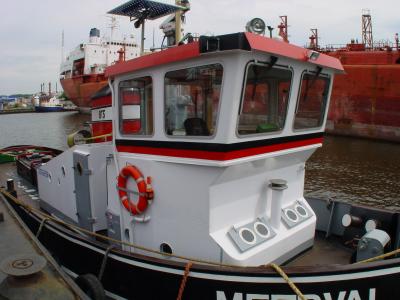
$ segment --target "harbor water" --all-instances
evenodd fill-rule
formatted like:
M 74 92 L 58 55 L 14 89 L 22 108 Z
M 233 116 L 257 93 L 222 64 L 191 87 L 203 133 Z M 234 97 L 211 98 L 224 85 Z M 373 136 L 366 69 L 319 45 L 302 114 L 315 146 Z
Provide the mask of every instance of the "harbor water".
M 334 199 L 392 209 L 400 210 L 400 144 L 390 143 L 379 141 L 331 136 L 327 136 L 324 141 L 324 146 L 313 155 L 306 165 L 306 171 L 305 192 L 307 196 L 321 198 Z M 12 145 L 30 144 L 41 145 L 63 150 L 67 148 L 66 135 L 81 129 L 84 122 L 90 119 L 90 115 L 83 115 L 76 112 L 62 112 L 60 113 L 33 113 L 6 115 L 0 115 L 0 149 Z

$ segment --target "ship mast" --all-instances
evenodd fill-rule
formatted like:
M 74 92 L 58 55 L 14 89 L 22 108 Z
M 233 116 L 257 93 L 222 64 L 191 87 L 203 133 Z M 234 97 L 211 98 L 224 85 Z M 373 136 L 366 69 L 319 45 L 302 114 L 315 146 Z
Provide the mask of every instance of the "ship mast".
M 175 14 L 175 42 L 177 46 L 182 37 L 182 12 L 181 10 L 177 10 Z M 182 5 L 181 4 L 181 0 L 176 0 L 175 3 L 178 6 Z
M 279 32 L 279 36 L 281 36 L 284 42 L 289 43 L 288 36 L 289 38 L 288 31 L 288 17 L 286 16 L 280 16 L 281 22 L 278 26 Z
M 61 43 L 61 63 L 65 62 L 64 61 L 64 30 L 62 30 Z
M 366 48 L 373 49 L 373 41 L 372 24 L 372 20 L 370 10 L 366 9 L 365 8 L 362 12 L 362 42 L 365 46 Z

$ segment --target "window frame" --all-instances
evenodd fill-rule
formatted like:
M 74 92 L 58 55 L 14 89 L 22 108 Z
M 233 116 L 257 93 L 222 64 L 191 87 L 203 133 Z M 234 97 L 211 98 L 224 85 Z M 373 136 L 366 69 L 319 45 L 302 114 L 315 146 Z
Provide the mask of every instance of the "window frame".
M 325 119 L 327 115 L 327 111 L 326 108 L 329 101 L 329 96 L 331 95 L 331 91 L 333 86 L 333 76 L 327 73 L 325 73 L 321 72 L 318 76 L 322 76 L 329 79 L 329 85 L 328 94 L 325 102 L 324 105 L 322 120 L 321 124 L 319 126 L 307 128 L 295 128 L 296 114 L 297 114 L 300 101 L 302 85 L 303 85 L 303 79 L 306 74 L 316 75 L 314 74 L 318 73 L 314 70 L 309 70 L 307 69 L 302 72 L 300 79 L 298 94 L 295 108 L 293 116 L 292 128 L 293 132 L 301 132 L 314 131 L 322 129 L 324 124 Z
M 119 134 L 123 137 L 153 137 L 155 134 L 155 110 L 154 108 L 155 104 L 155 100 L 154 95 L 155 97 L 154 88 L 154 76 L 153 76 L 149 74 L 143 74 L 143 75 L 131 77 L 121 80 L 118 83 L 118 120 L 119 120 L 118 124 L 118 128 Z M 129 81 L 133 81 L 142 78 L 146 78 L 144 77 L 148 77 L 151 79 L 152 87 L 153 106 L 152 113 L 153 125 L 153 129 L 151 134 L 131 133 L 125 133 L 121 130 L 122 126 L 123 118 L 122 108 L 121 89 L 121 84 L 124 82 Z M 142 104 L 139 106 L 142 107 Z
M 287 65 L 275 64 L 272 68 L 282 69 L 287 70 L 291 72 L 291 79 L 288 96 L 289 95 L 287 102 L 285 118 L 281 129 L 275 131 L 258 133 L 246 134 L 244 135 L 239 133 L 240 116 L 243 109 L 244 103 L 245 90 L 249 68 L 253 65 L 257 65 L 266 66 L 270 65 L 268 61 L 263 62 L 263 61 L 252 60 L 247 62 L 245 69 L 242 86 L 242 90 L 240 102 L 239 109 L 237 116 L 236 124 L 236 128 L 235 132 L 237 137 L 243 139 L 251 137 L 269 136 L 282 133 L 285 129 L 287 122 L 288 114 L 292 97 L 294 79 L 295 77 L 295 72 L 292 66 Z
M 219 126 L 219 122 L 221 114 L 221 108 L 223 100 L 223 92 L 225 84 L 225 67 L 223 61 L 215 61 L 217 62 L 198 63 L 189 65 L 185 65 L 178 68 L 171 68 L 164 71 L 163 78 L 163 101 L 164 105 L 163 110 L 163 129 L 165 137 L 171 139 L 189 139 L 206 140 L 210 140 L 215 138 L 217 134 Z M 202 67 L 211 66 L 214 65 L 218 65 L 222 67 L 222 72 L 221 85 L 217 116 L 215 122 L 215 129 L 212 135 L 205 136 L 191 135 L 170 135 L 167 133 L 166 122 L 166 111 L 167 107 L 166 102 L 166 75 L 171 72 L 184 70 L 188 69 Z

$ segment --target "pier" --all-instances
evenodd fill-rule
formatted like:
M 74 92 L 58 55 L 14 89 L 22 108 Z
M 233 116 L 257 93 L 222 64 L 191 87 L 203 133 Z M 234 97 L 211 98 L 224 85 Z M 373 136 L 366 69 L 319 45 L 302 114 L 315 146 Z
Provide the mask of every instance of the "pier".
M 71 279 L 61 269 L 47 251 L 30 231 L 26 227 L 8 204 L 4 200 L 3 196 L 0 194 L 0 235 L 3 241 L 0 245 L 0 298 L 11 299 L 89 299 Z

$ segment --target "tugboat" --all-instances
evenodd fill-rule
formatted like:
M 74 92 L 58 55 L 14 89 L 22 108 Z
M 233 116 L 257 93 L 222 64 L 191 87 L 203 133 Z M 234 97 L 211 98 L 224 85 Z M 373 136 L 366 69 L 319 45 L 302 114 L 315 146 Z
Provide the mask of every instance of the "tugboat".
M 394 256 L 399 253 L 399 213 L 333 201 L 304 198 L 305 161 L 322 145 L 334 75 L 343 72 L 342 64 L 335 58 L 258 34 L 260 27 L 247 26 L 249 32 L 224 35 L 181 39 L 180 21 L 189 6 L 168 5 L 146 0 L 132 0 L 110 12 L 135 18 L 141 23 L 158 15 L 176 13 L 169 19 L 176 27 L 165 49 L 111 66 L 106 71 L 112 96 L 112 141 L 74 146 L 39 167 L 37 171 L 40 209 L 24 202 L 24 196 L 8 182 L 8 190 L 0 189 L 10 205 L 66 271 L 95 299 L 103 299 L 102 287 L 108 297 L 118 299 L 198 299 L 239 300 L 248 299 L 369 300 L 400 299 L 400 260 Z

